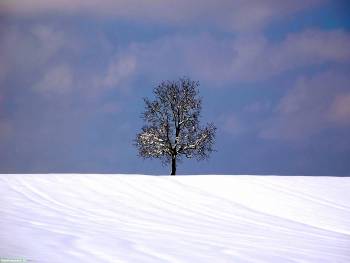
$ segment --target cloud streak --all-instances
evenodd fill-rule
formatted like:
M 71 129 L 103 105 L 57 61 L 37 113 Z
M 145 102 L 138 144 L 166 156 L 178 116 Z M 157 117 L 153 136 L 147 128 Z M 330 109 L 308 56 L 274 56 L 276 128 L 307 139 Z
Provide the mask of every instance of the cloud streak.
M 71 92 L 73 88 L 74 78 L 71 69 L 66 65 L 58 65 L 49 69 L 38 83 L 34 85 L 33 89 L 46 96 L 64 95 Z
M 282 41 L 274 42 L 259 34 L 254 36 L 239 36 L 234 38 L 221 40 L 209 34 L 200 34 L 192 36 L 180 35 L 165 37 L 146 43 L 132 43 L 126 51 L 137 59 L 140 71 L 150 76 L 165 76 L 189 74 L 197 78 L 215 83 L 230 82 L 230 81 L 251 82 L 266 80 L 292 70 L 297 70 L 325 65 L 329 63 L 343 64 L 350 64 L 350 33 L 340 30 L 327 31 L 316 29 L 309 29 L 301 32 L 288 34 Z
M 214 25 L 226 30 L 235 31 L 247 31 L 256 30 L 265 26 L 270 22 L 276 19 L 284 18 L 299 11 L 322 5 L 326 0 L 312 0 L 300 1 L 286 0 L 282 2 L 277 0 L 271 0 L 261 1 L 257 0 L 247 1 L 235 0 L 205 1 L 191 0 L 166 1 L 156 0 L 152 1 L 142 0 L 104 0 L 103 2 L 96 0 L 53 0 L 49 1 L 39 0 L 2 0 L 0 4 L 0 9 L 3 14 L 28 15 L 49 14 L 54 15 L 58 14 L 73 15 L 91 15 L 100 17 L 107 16 L 114 18 L 118 18 L 151 23 L 163 23 L 183 25 L 193 24 L 197 26 L 204 23 L 207 25 Z
M 348 103 L 350 99 L 349 82 L 350 84 L 350 75 L 348 71 L 343 72 L 331 71 L 319 73 L 311 77 L 300 77 L 293 88 L 289 90 L 285 96 L 280 101 L 276 109 L 276 115 L 268 120 L 265 124 L 264 128 L 260 134 L 261 137 L 269 139 L 296 140 L 305 140 L 311 136 L 319 134 L 328 129 L 336 129 L 345 126 L 350 127 L 350 108 Z

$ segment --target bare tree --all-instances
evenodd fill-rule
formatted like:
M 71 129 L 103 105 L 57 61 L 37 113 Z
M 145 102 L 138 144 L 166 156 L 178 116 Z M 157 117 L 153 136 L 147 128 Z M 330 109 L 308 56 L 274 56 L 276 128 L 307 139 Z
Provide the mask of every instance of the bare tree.
M 177 160 L 181 160 L 182 157 L 192 158 L 194 157 L 198 160 L 206 159 L 213 150 L 216 128 L 213 123 L 206 124 L 206 127 L 200 127 L 199 122 L 201 107 L 201 99 L 198 95 L 199 82 L 190 80 L 189 78 L 181 78 L 176 81 L 163 81 L 154 90 L 155 100 L 151 101 L 145 98 L 145 110 L 142 115 L 145 122 L 146 123 L 142 130 L 136 137 L 135 144 L 138 149 L 140 156 L 144 158 L 160 158 L 164 164 L 171 163 L 172 170 L 171 175 L 176 175 Z

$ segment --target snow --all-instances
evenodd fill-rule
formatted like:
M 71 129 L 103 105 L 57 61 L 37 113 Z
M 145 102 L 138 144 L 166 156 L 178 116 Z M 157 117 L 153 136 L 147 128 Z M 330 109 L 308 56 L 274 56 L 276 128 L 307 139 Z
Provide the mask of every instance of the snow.
M 146 176 L 142 175 L 72 174 L 62 174 L 18 175 L 2 174 L 0 178 L 0 258 L 24 258 L 33 262 L 114 262 L 298 262 L 350 262 L 350 178 L 330 177 L 239 176 L 202 175 L 198 176 Z

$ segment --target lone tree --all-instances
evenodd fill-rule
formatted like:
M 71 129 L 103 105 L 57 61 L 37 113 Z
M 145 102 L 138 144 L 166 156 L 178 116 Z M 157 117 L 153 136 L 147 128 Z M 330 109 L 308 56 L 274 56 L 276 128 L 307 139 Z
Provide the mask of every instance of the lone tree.
M 184 156 L 190 159 L 194 157 L 198 160 L 206 159 L 213 150 L 216 128 L 213 123 L 206 124 L 206 127 L 200 127 L 199 122 L 201 107 L 201 99 L 198 95 L 199 82 L 190 80 L 189 78 L 181 78 L 176 81 L 162 81 L 154 90 L 155 100 L 151 101 L 145 98 L 145 110 L 142 115 L 145 122 L 146 123 L 142 130 L 136 137 L 135 144 L 138 149 L 140 156 L 144 158 L 158 158 L 162 160 L 163 164 L 171 163 L 172 170 L 171 175 L 176 175 L 176 162 Z

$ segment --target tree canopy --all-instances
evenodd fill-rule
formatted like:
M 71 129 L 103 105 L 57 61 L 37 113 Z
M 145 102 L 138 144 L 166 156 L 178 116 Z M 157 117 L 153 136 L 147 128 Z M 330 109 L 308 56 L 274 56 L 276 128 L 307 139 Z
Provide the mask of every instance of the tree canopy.
M 153 92 L 155 96 L 155 100 L 144 99 L 145 105 L 145 110 L 142 115 L 145 124 L 142 128 L 141 132 L 137 134 L 135 144 L 138 149 L 139 155 L 144 158 L 159 158 L 165 163 L 172 163 L 172 175 L 176 175 L 176 161 L 181 159 L 182 157 L 193 158 L 200 160 L 208 158 L 213 149 L 215 137 L 216 128 L 213 123 L 209 123 L 204 127 L 200 127 L 201 100 L 198 89 L 199 85 L 199 81 L 193 81 L 188 78 L 181 78 L 176 81 L 163 81 L 155 88 Z

